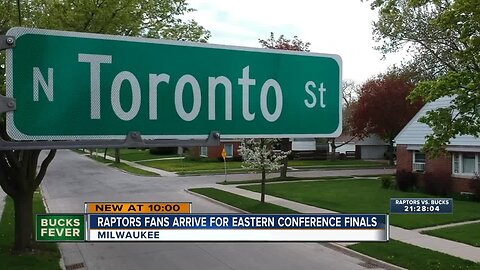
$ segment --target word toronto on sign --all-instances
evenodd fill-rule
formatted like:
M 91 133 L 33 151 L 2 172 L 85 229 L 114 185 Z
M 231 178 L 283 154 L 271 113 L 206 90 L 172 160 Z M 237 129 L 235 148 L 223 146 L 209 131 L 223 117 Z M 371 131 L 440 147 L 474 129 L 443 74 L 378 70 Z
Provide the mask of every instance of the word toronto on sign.
M 206 138 L 210 131 L 218 131 L 223 138 L 273 137 L 335 137 L 341 134 L 341 58 L 335 55 L 250 48 L 172 41 L 23 28 L 11 28 L 7 35 L 15 37 L 15 47 L 7 50 L 7 97 L 14 98 L 16 103 L 16 111 L 7 112 L 7 131 L 10 137 L 16 140 L 53 140 L 120 139 L 133 130 L 148 139 L 195 139 Z

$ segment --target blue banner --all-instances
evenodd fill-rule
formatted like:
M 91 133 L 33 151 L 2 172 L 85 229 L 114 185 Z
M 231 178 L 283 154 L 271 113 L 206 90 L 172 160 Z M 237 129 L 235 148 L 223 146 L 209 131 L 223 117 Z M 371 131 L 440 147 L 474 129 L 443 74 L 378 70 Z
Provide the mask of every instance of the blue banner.
M 390 213 L 401 214 L 444 214 L 453 213 L 453 198 L 390 198 Z
M 290 214 L 286 215 L 274 214 L 264 214 L 262 215 L 252 214 L 165 214 L 88 214 L 89 229 L 386 229 L 387 215 L 383 214 Z

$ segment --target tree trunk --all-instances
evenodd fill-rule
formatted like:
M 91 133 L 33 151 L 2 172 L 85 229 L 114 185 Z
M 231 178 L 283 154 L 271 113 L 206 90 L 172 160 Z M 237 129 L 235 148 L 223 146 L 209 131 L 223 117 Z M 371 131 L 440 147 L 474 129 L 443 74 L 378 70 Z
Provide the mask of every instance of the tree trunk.
M 387 150 L 389 161 L 389 165 L 392 166 L 394 165 L 394 160 L 393 151 L 394 149 L 393 144 L 393 140 L 389 140 L 388 151 Z
M 331 151 L 330 156 L 330 160 L 331 160 L 335 161 L 336 159 L 336 148 L 337 148 L 335 143 L 335 139 L 333 139 L 330 141 Z
M 264 203 L 265 201 L 265 192 L 266 184 L 265 186 L 266 178 L 266 173 L 265 168 L 262 168 L 262 173 L 261 190 L 261 203 Z
M 27 251 L 31 248 L 33 231 L 33 197 L 34 191 L 38 188 L 46 173 L 47 168 L 55 156 L 56 150 L 51 150 L 41 164 L 40 168 L 37 172 L 37 166 L 40 150 L 25 150 L 15 151 L 9 150 L 7 151 L 0 151 L 0 184 L 5 192 L 13 198 L 15 213 L 15 241 L 13 250 L 19 253 Z
M 286 156 L 282 161 L 283 166 L 281 168 L 280 174 L 280 178 L 284 179 L 287 177 L 288 161 L 288 156 Z M 290 151 L 289 138 L 282 138 L 281 143 L 281 150 L 284 152 Z
M 14 202 L 15 216 L 15 239 L 14 250 L 17 252 L 21 252 L 26 251 L 31 248 L 32 240 L 31 242 L 33 231 L 33 191 L 31 192 L 23 192 L 19 194 L 13 198 Z
M 119 148 L 115 148 L 115 163 L 118 163 L 116 164 L 120 163 L 120 150 Z

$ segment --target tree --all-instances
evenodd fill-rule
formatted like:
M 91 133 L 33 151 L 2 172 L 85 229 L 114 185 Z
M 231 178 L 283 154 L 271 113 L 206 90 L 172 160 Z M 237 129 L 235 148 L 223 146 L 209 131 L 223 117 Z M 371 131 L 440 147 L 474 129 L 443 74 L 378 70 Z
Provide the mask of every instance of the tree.
M 357 97 L 358 97 L 359 87 L 354 81 L 350 80 L 344 80 L 342 83 L 342 99 L 343 103 L 342 116 L 342 133 L 351 135 L 351 126 L 350 121 L 351 117 L 351 111 L 352 107 L 356 101 Z M 353 136 L 349 139 L 339 144 L 336 143 L 336 138 L 328 138 L 327 141 L 331 148 L 330 160 L 336 160 L 336 149 L 345 145 L 349 143 L 354 140 L 357 136 Z
M 275 39 L 273 31 L 272 33 L 271 31 L 270 36 L 267 40 L 259 39 L 259 43 L 261 44 L 262 48 L 277 49 L 283 50 L 302 51 L 309 51 L 309 46 L 312 44 L 309 42 L 304 42 L 296 36 L 294 36 L 293 40 L 287 39 L 284 35 L 280 35 L 278 39 Z
M 259 39 L 259 43 L 261 44 L 262 48 L 277 49 L 283 50 L 302 51 L 309 51 L 310 42 L 304 42 L 295 35 L 293 40 L 285 38 L 283 34 L 277 39 L 275 39 L 273 31 L 272 33 L 271 31 L 270 36 L 267 40 Z M 288 161 L 288 157 L 285 157 L 283 161 L 282 160 L 283 165 L 280 172 L 280 178 L 287 178 Z M 282 138 L 281 141 L 281 151 L 290 151 L 290 145 L 289 138 Z
M 205 42 L 211 34 L 194 21 L 184 21 L 179 17 L 184 14 L 193 11 L 184 0 L 108 0 L 98 1 L 56 0 L 48 1 L 38 0 L 20 1 L 0 0 L 0 34 L 4 35 L 9 28 L 18 25 L 29 27 L 111 34 L 130 36 L 140 36 Z M 0 151 L 0 184 L 5 192 L 13 198 L 15 210 L 15 239 L 14 250 L 21 252 L 30 249 L 33 229 L 32 203 L 33 193 L 38 187 L 45 175 L 48 165 L 54 158 L 55 150 L 51 150 L 43 162 L 39 171 L 36 171 L 40 150 L 10 150 L 8 151 Z M 4 70 L 5 72 L 4 53 L 0 53 L 0 93 L 5 93 Z M 0 134 L 4 140 L 8 140 L 5 131 L 5 119 L 3 115 L 0 124 Z
M 361 138 L 365 137 L 372 134 L 376 134 L 382 139 L 389 143 L 389 148 L 388 155 L 391 165 L 393 165 L 393 141 L 395 137 L 421 107 L 422 103 L 419 100 L 411 104 L 405 100 L 414 87 L 413 83 L 406 75 L 397 73 L 393 71 L 389 73 L 380 75 L 378 77 L 371 79 L 364 83 L 360 89 L 359 98 L 357 103 L 353 107 L 350 121 L 353 134 Z
M 28 27 L 50 29 L 131 36 L 141 36 L 145 37 L 206 42 L 210 36 L 210 32 L 193 20 L 185 21 L 181 19 L 181 15 L 194 11 L 185 0 L 104 0 L 100 1 L 76 0 L 55 0 L 47 1 L 41 0 L 17 1 L 21 4 L 19 9 L 14 1 L 9 0 L 0 0 L 0 35 L 4 35 L 8 29 L 22 22 L 22 26 Z M 2 52 L 0 75 L 0 83 L 4 88 L 4 55 Z M 22 18 L 17 18 L 20 13 Z
M 372 9 L 377 9 L 379 13 L 378 21 L 374 23 L 374 34 L 376 39 L 384 42 L 377 48 L 384 53 L 396 52 L 406 48 L 411 60 L 405 64 L 409 69 L 413 68 L 422 80 L 410 95 L 409 99 L 414 100 L 420 97 L 426 102 L 431 102 L 443 96 L 449 96 L 453 98 L 450 107 L 435 109 L 419 120 L 429 125 L 434 132 L 427 137 L 424 149 L 434 155 L 439 154 L 449 142 L 451 138 L 460 135 L 472 135 L 476 137 L 480 137 L 480 86 L 480 5 L 477 0 L 374 0 L 371 4 Z
M 279 151 L 274 151 L 272 147 L 279 140 L 275 139 L 269 139 L 261 138 L 259 139 L 244 139 L 241 144 L 239 148 L 239 152 L 243 159 L 243 167 L 249 169 L 260 170 L 262 174 L 261 187 L 261 202 L 264 203 L 265 201 L 265 193 L 266 171 L 273 171 L 277 170 L 281 167 L 280 162 L 286 158 L 289 152 Z

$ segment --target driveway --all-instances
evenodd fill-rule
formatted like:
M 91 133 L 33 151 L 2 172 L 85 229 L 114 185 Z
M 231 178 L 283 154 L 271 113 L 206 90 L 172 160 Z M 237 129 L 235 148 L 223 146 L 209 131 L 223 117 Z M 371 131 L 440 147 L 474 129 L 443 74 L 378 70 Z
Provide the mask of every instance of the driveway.
M 109 243 L 65 243 L 60 245 L 66 266 L 72 269 L 226 269 L 276 269 L 365 269 L 362 261 L 316 243 L 125 243 L 111 242 Z M 67 150 L 62 150 L 57 153 L 42 184 L 43 193 L 50 213 L 80 213 L 84 211 L 84 201 L 189 201 L 193 203 L 193 213 L 227 213 L 233 210 L 188 193 L 184 189 L 197 186 L 203 186 L 223 180 L 223 176 L 173 177 L 147 177 L 133 176 L 96 162 L 88 158 Z M 251 174 L 239 177 L 252 178 Z

